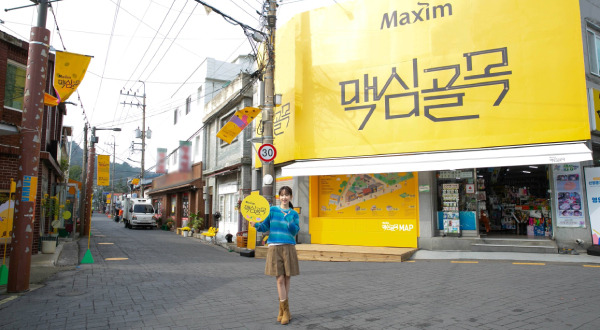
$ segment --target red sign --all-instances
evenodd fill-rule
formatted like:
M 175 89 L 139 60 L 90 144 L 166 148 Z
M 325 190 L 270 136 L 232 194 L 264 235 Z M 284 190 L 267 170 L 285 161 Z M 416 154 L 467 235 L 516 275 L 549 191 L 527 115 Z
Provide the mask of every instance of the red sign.
M 274 146 L 270 144 L 262 144 L 258 150 L 258 154 L 260 159 L 265 162 L 268 162 L 273 161 L 277 154 L 276 150 Z
M 158 148 L 157 151 L 158 154 L 157 159 L 156 173 L 166 173 L 166 157 L 167 149 L 163 148 Z
M 191 150 L 192 142 L 188 141 L 180 141 L 179 160 L 179 171 L 182 172 L 190 172 L 191 170 Z

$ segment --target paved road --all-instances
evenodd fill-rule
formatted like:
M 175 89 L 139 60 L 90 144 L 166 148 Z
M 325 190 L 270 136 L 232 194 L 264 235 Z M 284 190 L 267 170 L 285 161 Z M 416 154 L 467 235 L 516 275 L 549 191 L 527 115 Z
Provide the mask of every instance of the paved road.
M 283 328 L 275 320 L 278 305 L 274 278 L 263 276 L 264 260 L 247 258 L 193 238 L 184 238 L 169 232 L 154 230 L 130 230 L 102 216 L 95 216 L 90 247 L 95 263 L 80 265 L 77 269 L 61 272 L 48 279 L 45 286 L 17 296 L 0 295 L 0 329 L 270 329 Z M 480 261 L 476 263 L 453 263 L 449 260 L 417 261 L 404 263 L 330 263 L 301 261 L 301 275 L 292 279 L 290 303 L 293 318 L 287 329 L 598 329 L 600 325 L 600 309 L 597 297 L 600 286 L 600 268 L 588 267 L 578 263 L 515 264 L 511 261 Z M 87 249 L 86 239 L 80 241 L 80 257 Z M 107 258 L 129 258 L 125 260 L 107 260 Z

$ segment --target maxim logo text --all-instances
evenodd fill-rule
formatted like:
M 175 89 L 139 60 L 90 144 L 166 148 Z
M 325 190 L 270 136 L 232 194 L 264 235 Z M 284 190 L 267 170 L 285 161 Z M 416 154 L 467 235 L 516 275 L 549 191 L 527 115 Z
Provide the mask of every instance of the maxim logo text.
M 398 25 L 406 25 L 438 18 L 445 17 L 446 13 L 450 17 L 453 13 L 452 6 L 449 2 L 443 5 L 435 5 L 430 8 L 429 3 L 419 2 L 417 4 L 421 7 L 417 10 L 412 10 L 409 12 L 405 12 L 398 14 L 397 10 L 390 13 L 384 13 L 382 20 L 380 30 L 385 28 L 398 27 Z

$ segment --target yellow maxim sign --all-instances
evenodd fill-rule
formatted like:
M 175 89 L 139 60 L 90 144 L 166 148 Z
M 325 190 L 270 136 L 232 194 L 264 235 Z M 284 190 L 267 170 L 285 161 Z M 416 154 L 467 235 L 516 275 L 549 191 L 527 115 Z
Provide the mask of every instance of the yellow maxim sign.
M 67 52 L 60 51 L 56 51 L 55 62 L 54 87 L 58 97 L 56 98 L 46 93 L 44 97 L 44 102 L 46 105 L 55 106 L 59 103 L 65 102 L 78 87 L 86 74 L 87 69 L 91 60 L 90 56 Z
M 278 30 L 276 84 L 277 92 L 283 94 L 283 105 L 274 121 L 281 124 L 279 136 L 275 131 L 275 145 L 278 151 L 277 163 L 298 159 L 401 153 L 543 143 L 589 139 L 589 129 L 580 22 L 579 1 L 547 0 L 490 0 L 421 1 L 346 1 L 342 8 L 337 5 L 300 14 Z
M 97 158 L 97 166 L 98 170 L 97 177 L 97 185 L 102 186 L 107 186 L 109 185 L 110 177 L 110 156 L 108 155 L 98 155 Z

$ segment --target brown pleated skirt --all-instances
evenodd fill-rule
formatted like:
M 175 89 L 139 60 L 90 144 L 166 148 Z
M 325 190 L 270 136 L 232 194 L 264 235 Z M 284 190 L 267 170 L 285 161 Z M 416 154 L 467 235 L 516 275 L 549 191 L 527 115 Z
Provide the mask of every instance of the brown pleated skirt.
M 295 245 L 286 244 L 284 245 L 272 245 L 268 247 L 268 251 L 266 259 L 265 271 L 265 275 L 274 276 L 278 276 L 282 275 L 289 276 L 294 276 L 299 275 L 299 267 L 297 253 Z

